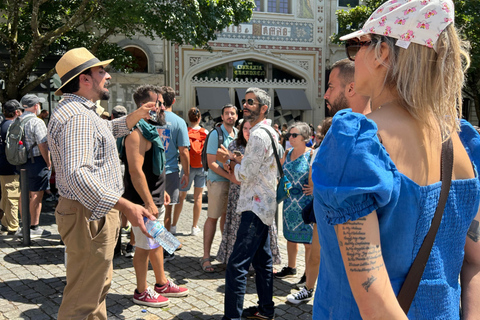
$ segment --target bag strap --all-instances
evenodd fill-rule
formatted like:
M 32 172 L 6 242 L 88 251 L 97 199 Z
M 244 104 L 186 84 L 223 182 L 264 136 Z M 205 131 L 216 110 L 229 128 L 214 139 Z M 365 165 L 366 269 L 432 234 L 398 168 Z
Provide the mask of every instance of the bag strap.
M 275 157 L 277 165 L 278 170 L 280 174 L 280 178 L 283 178 L 284 174 L 283 170 L 277 151 L 276 147 L 275 142 L 270 132 L 265 128 L 261 126 L 260 127 L 260 128 L 266 131 L 271 140 Z
M 447 141 L 443 142 L 442 147 L 441 174 L 442 185 L 439 200 L 430 228 L 418 253 L 409 271 L 398 295 L 397 299 L 405 314 L 407 314 L 417 290 L 431 251 L 435 238 L 437 232 L 441 222 L 445 206 L 447 201 L 450 188 L 453 168 L 453 161 L 454 157 L 453 152 L 453 147 L 451 137 Z

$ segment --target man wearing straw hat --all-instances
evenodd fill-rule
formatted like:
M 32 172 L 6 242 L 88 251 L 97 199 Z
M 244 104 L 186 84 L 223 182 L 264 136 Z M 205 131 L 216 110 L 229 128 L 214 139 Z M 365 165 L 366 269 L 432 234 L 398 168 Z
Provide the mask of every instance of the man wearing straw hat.
M 96 113 L 95 100 L 108 100 L 109 96 L 107 86 L 111 77 L 104 69 L 112 60 L 101 61 L 84 48 L 77 48 L 69 51 L 57 62 L 56 70 L 62 81 L 62 85 L 54 94 L 64 96 L 53 112 L 48 127 L 48 142 L 56 172 L 56 180 L 60 198 L 55 213 L 58 230 L 65 245 L 68 256 L 66 270 L 66 285 L 57 319 L 107 319 L 105 298 L 110 286 L 113 268 L 112 263 L 114 249 L 120 228 L 119 211 L 124 213 L 133 226 L 139 226 L 143 233 L 147 234 L 142 217 L 155 218 L 145 208 L 122 198 L 123 186 L 115 138 L 128 134 L 130 129 L 141 119 L 149 119 L 149 110 L 155 110 L 155 103 L 146 104 L 129 115 L 110 121 L 101 119 Z

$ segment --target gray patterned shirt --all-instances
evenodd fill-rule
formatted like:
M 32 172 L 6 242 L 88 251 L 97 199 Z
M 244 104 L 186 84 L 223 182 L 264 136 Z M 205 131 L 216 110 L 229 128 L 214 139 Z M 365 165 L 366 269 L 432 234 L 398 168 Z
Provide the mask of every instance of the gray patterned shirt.
M 25 134 L 25 147 L 28 152 L 28 158 L 40 156 L 41 155 L 40 151 L 38 147 L 39 144 L 47 142 L 47 128 L 43 120 L 36 117 L 35 114 L 29 111 L 25 111 L 20 117 L 23 118 L 28 116 L 32 116 L 33 118 L 25 124 L 24 130 Z M 34 146 L 31 152 L 30 149 Z
M 82 97 L 71 94 L 64 94 L 63 98 L 53 112 L 48 127 L 48 141 L 56 174 L 56 181 L 60 196 L 81 202 L 92 214 L 90 220 L 96 220 L 101 218 L 111 210 L 123 193 L 123 184 L 115 138 L 127 135 L 129 131 L 126 122 L 126 116 L 110 121 L 102 119 L 95 113 L 96 105 L 92 102 Z

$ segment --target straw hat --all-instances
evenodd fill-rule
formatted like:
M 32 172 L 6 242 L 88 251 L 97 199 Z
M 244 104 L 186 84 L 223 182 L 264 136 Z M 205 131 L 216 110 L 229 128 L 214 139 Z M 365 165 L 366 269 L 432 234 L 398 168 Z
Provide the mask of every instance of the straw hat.
M 113 59 L 101 61 L 92 54 L 85 48 L 77 48 L 67 51 L 57 63 L 55 68 L 62 82 L 62 84 L 59 89 L 55 93 L 58 97 L 64 93 L 60 89 L 81 73 L 87 69 L 99 66 L 106 66 L 111 63 Z

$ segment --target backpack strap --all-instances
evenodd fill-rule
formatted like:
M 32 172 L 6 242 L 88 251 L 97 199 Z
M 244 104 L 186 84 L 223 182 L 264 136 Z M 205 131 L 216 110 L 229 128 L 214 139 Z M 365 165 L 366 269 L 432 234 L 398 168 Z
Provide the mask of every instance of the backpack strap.
M 24 128 L 27 123 L 31 120 L 32 120 L 37 117 L 34 115 L 28 115 L 30 116 L 26 116 L 20 120 L 20 125 L 23 131 L 23 135 L 22 140 L 25 145 L 25 133 Z M 30 148 L 31 149 L 27 150 L 27 159 L 30 154 L 31 156 L 31 163 L 35 163 L 35 161 L 33 155 L 33 148 L 38 145 L 37 144 L 35 140 L 34 142 Z
M 277 151 L 275 142 L 270 132 L 266 128 L 262 127 L 259 127 L 264 130 L 265 130 L 270 138 L 272 144 L 273 150 L 277 164 L 277 166 L 280 176 L 280 178 L 283 178 L 284 174 L 282 166 L 280 162 L 279 156 Z

